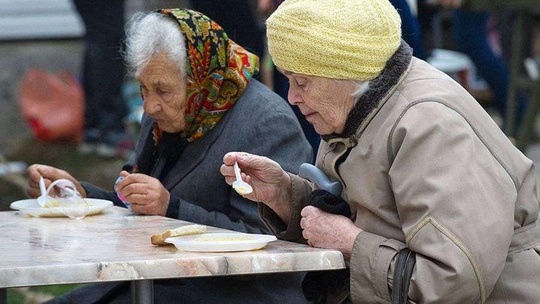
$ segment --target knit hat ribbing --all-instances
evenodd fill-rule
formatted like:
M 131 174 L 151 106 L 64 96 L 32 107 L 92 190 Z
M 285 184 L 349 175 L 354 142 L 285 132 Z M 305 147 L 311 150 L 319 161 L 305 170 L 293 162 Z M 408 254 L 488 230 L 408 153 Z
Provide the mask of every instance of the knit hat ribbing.
M 267 20 L 267 35 L 269 52 L 276 66 L 291 72 L 336 79 L 370 80 L 379 75 L 388 60 L 399 47 L 401 40 L 401 20 L 395 8 L 386 0 L 285 0 Z

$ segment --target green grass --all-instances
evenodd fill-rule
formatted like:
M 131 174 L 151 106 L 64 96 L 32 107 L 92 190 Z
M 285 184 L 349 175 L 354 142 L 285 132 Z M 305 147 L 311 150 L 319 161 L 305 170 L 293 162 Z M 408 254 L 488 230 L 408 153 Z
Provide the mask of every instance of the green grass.
M 80 285 L 74 284 L 68 285 L 60 285 L 44 286 L 25 288 L 13 288 L 7 290 L 7 296 L 8 304 L 29 304 L 40 303 L 53 297 L 58 296 L 70 291 Z

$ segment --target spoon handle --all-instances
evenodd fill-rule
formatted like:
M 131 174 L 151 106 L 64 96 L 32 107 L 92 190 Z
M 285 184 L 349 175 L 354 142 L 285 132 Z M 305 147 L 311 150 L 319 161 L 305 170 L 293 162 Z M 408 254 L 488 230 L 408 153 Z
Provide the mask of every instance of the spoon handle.
M 40 176 L 39 184 L 40 190 L 40 194 L 41 196 L 45 196 L 47 194 L 47 190 L 46 189 L 44 180 L 42 176 Z
M 236 180 L 242 181 L 240 180 L 242 180 L 240 170 L 236 161 L 234 164 L 234 170 L 236 178 Z

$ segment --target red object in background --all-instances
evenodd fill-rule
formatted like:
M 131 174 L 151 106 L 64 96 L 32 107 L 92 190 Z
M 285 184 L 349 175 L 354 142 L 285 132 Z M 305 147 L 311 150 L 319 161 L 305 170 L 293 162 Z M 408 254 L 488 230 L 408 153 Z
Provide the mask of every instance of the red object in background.
M 73 75 L 67 72 L 52 73 L 36 69 L 32 69 L 26 73 L 21 82 L 19 88 L 19 104 L 24 118 L 32 130 L 33 134 L 36 138 L 47 142 L 58 141 L 71 141 L 80 142 L 83 137 L 84 111 L 84 99 L 83 90 L 81 86 Z

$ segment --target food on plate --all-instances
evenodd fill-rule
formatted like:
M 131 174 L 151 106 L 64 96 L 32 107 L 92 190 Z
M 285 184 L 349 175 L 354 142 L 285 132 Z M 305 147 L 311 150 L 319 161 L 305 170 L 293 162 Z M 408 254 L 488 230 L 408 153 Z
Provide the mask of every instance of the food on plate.
M 245 195 L 250 194 L 253 190 L 243 185 L 237 185 L 233 184 L 233 188 L 241 195 Z
M 244 241 L 251 240 L 254 238 L 248 235 L 234 235 L 226 234 L 222 235 L 218 234 L 213 234 L 215 235 L 204 235 L 193 239 L 193 241 L 204 242 L 231 242 Z
M 173 229 L 167 230 L 161 233 L 157 234 L 151 236 L 151 243 L 154 245 L 169 245 L 169 243 L 166 243 L 165 240 L 167 238 L 180 236 L 187 235 L 201 234 L 207 232 L 207 228 L 205 225 L 194 224 L 190 225 L 184 226 Z
M 57 200 L 50 200 L 46 202 L 43 207 L 46 208 L 55 208 L 60 207 L 60 202 Z
M 54 208 L 65 207 L 70 206 L 70 205 L 71 204 L 66 204 L 66 202 L 62 202 L 58 200 L 48 200 L 43 206 L 43 208 Z M 72 204 L 71 206 L 84 207 L 86 205 L 90 206 L 92 204 L 81 199 L 81 200 L 71 203 Z

